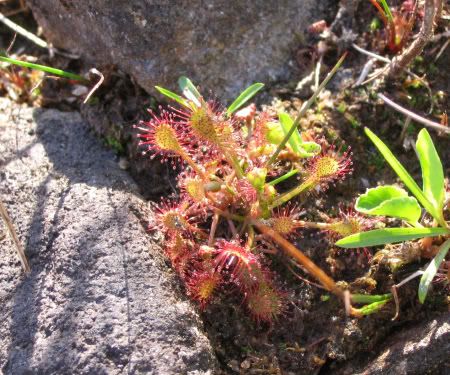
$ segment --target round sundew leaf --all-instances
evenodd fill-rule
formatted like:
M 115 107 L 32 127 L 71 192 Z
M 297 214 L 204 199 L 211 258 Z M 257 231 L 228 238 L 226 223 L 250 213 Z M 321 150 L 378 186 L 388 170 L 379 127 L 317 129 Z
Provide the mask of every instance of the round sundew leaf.
M 417 201 L 414 197 L 409 197 L 406 191 L 398 187 L 390 185 L 385 185 L 370 189 L 367 190 L 365 194 L 361 195 L 356 201 L 355 208 L 359 212 L 370 215 L 394 217 L 404 220 L 416 226 L 421 216 L 421 208 Z

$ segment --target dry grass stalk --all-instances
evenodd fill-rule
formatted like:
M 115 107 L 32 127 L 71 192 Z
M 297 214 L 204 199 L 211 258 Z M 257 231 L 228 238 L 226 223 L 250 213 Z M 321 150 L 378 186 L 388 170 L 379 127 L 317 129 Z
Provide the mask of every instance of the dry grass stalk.
M 1 200 L 0 201 L 0 214 L 16 247 L 17 253 L 23 268 L 26 273 L 32 272 L 31 271 L 29 264 L 25 255 L 24 250 L 20 242 L 11 220 L 6 209 Z
M 425 12 L 421 29 L 413 43 L 401 54 L 393 59 L 388 74 L 391 76 L 397 75 L 413 61 L 415 57 L 421 54 L 425 46 L 433 37 L 435 25 L 440 16 L 442 9 L 442 0 L 425 0 Z

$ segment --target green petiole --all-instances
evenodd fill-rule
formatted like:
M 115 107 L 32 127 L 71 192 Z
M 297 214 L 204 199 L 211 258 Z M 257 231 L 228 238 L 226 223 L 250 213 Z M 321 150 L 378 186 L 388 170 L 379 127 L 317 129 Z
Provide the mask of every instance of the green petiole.
M 272 181 L 268 182 L 269 185 L 274 186 L 279 183 L 286 180 L 291 177 L 298 173 L 299 171 L 298 169 L 294 169 Z

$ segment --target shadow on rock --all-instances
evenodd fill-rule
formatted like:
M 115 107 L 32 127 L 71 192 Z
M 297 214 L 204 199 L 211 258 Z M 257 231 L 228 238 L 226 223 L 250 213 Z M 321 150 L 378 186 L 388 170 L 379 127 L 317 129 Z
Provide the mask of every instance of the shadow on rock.
M 205 374 L 216 367 L 216 361 L 208 340 L 201 331 L 198 318 L 188 302 L 180 299 L 158 249 L 151 241 L 131 210 L 145 210 L 146 204 L 140 199 L 136 185 L 125 172 L 119 169 L 113 153 L 103 148 L 99 141 L 93 136 L 78 114 L 36 110 L 34 114 L 36 143 L 26 155 L 23 163 L 8 162 L 12 173 L 23 173 L 30 176 L 20 186 L 6 186 L 4 190 L 15 195 L 7 200 L 27 231 L 26 253 L 33 269 L 29 276 L 16 281 L 10 307 L 9 344 L 2 370 L 7 374 L 29 373 L 184 373 L 195 370 L 197 374 Z M 21 214 L 20 201 L 33 202 L 33 209 Z

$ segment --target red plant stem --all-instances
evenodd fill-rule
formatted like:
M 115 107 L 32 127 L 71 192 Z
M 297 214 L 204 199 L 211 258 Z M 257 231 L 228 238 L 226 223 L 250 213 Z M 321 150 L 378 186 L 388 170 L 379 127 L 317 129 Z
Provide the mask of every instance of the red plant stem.
M 208 246 L 212 247 L 214 244 L 214 240 L 215 234 L 219 220 L 220 216 L 218 213 L 215 213 L 213 217 L 212 225 L 211 226 L 209 238 L 208 242 Z
M 386 15 L 384 11 L 380 5 L 377 0 L 370 0 L 371 3 L 376 7 L 379 12 L 387 31 L 388 46 L 391 51 L 394 51 L 396 48 L 396 29 L 394 21 L 391 19 L 386 17 Z
M 205 173 L 201 170 L 187 153 L 182 149 L 179 153 L 180 157 L 185 160 L 192 169 L 200 176 L 204 179 L 206 179 Z
M 377 0 L 369 0 L 376 8 L 378 11 L 381 17 L 383 22 L 385 25 L 385 27 L 388 27 L 389 23 L 388 24 L 388 20 L 384 12 L 384 11 L 380 5 Z
M 324 287 L 329 291 L 342 299 L 344 296 L 343 290 L 338 287 L 333 279 L 330 277 L 308 257 L 278 233 L 269 227 L 258 222 L 252 222 L 260 232 L 269 237 L 279 245 L 283 251 L 300 262 L 307 271 L 318 280 L 319 280 Z

